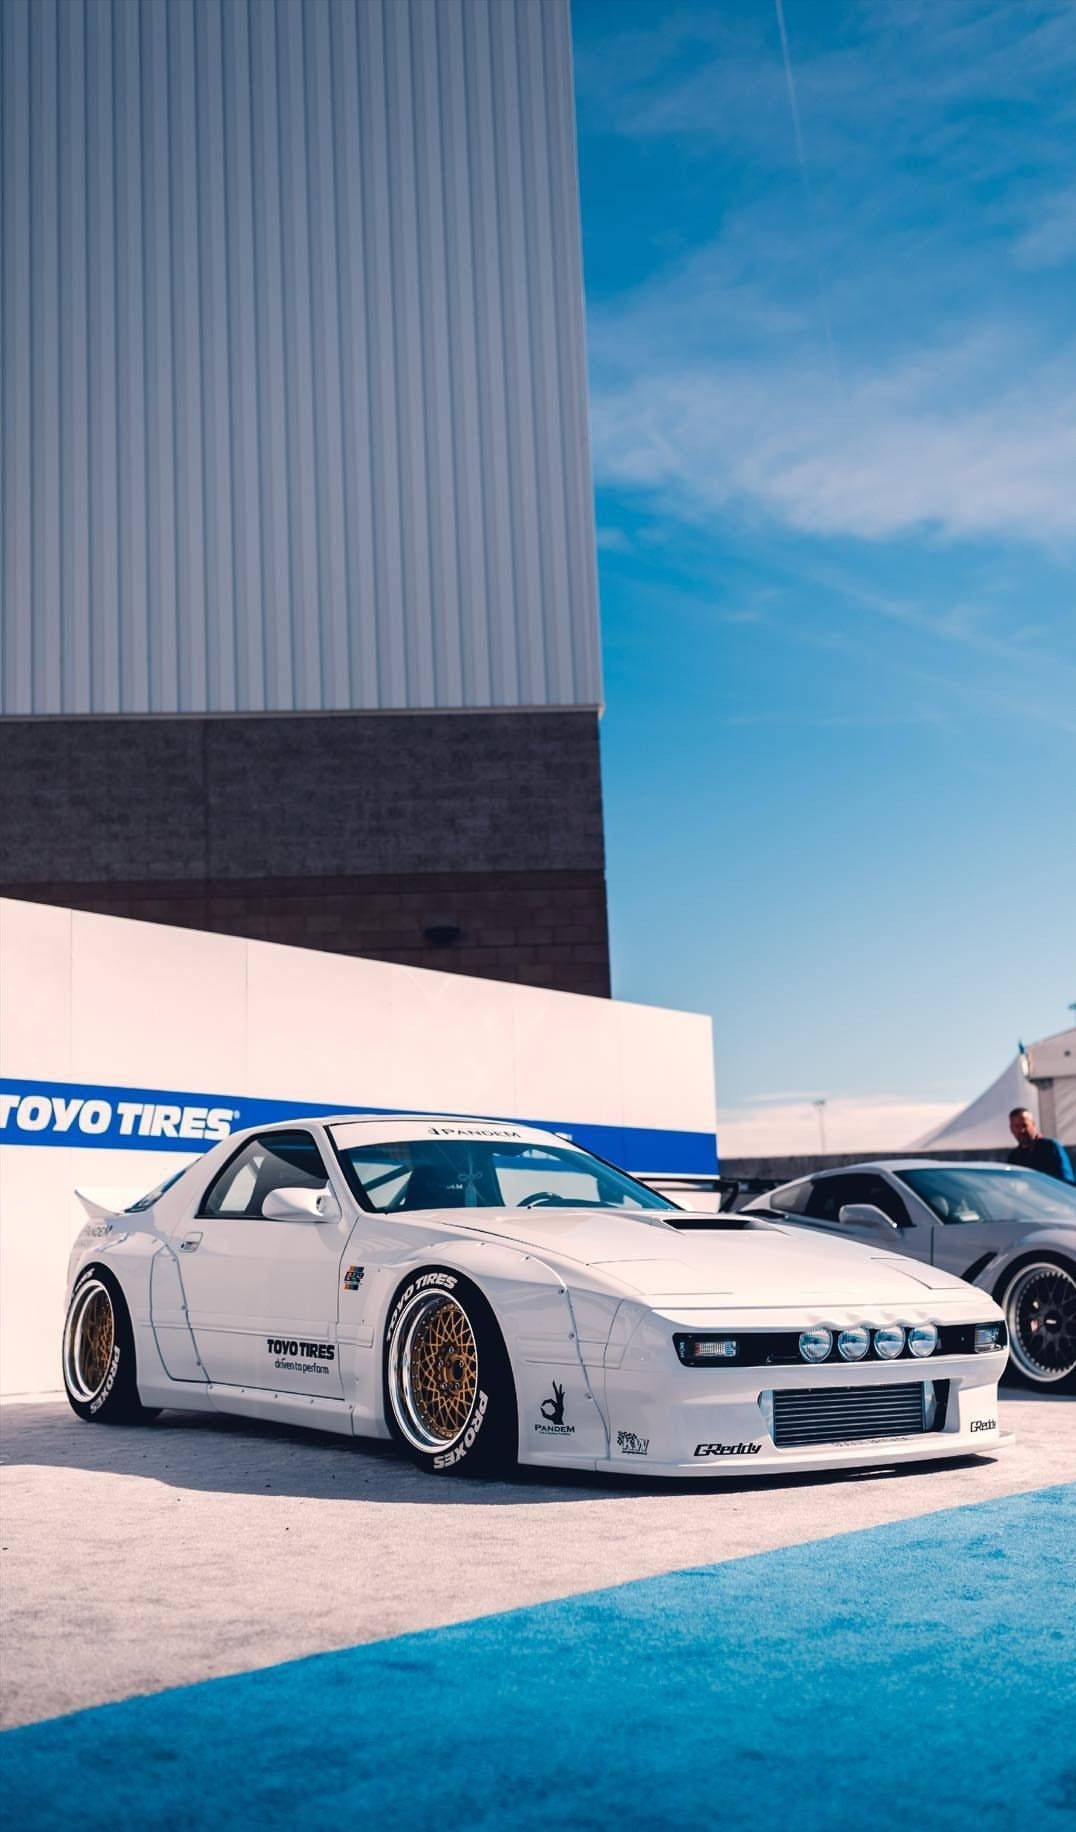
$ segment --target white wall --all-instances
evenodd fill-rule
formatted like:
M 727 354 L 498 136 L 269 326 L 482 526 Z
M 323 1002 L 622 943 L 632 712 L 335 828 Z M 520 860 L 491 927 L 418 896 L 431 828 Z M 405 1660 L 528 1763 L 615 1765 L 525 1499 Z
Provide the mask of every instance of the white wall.
M 56 1387 L 60 1304 L 68 1247 L 84 1216 L 72 1193 L 76 1187 L 131 1200 L 201 1148 L 196 1140 L 139 1139 L 139 1126 L 161 1124 L 161 1106 L 186 1106 L 188 1130 L 205 1126 L 198 1113 L 224 1105 L 236 1127 L 309 1106 L 482 1113 L 555 1125 L 637 1171 L 714 1169 L 715 1106 L 710 1018 L 0 899 L 0 1392 L 28 1392 Z

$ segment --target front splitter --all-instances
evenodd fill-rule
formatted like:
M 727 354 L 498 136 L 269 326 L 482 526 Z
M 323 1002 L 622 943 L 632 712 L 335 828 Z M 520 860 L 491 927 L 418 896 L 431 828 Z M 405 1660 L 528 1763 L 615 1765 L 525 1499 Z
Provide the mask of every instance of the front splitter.
M 623 1457 L 598 1460 L 591 1466 L 598 1472 L 640 1476 L 741 1480 L 745 1477 L 834 1472 L 852 1469 L 873 1469 L 898 1464 L 948 1461 L 971 1456 L 990 1457 L 1016 1443 L 1015 1432 L 998 1432 L 991 1435 L 940 1435 L 930 1443 L 877 1440 L 824 1448 L 803 1454 L 773 1450 L 761 1453 L 693 1459 L 681 1462 L 659 1461 L 646 1457 Z

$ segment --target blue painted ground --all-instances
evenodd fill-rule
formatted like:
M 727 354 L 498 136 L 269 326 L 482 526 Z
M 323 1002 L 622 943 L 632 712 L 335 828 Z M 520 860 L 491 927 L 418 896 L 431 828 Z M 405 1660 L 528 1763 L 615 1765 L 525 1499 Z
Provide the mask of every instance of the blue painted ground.
M 693 1832 L 761 1832 L 824 1823 L 875 1832 L 894 1827 L 920 1832 L 1062 1831 L 1076 1822 L 1076 1485 L 929 1516 L 125 1702 L 8 1732 L 0 1744 L 5 1823 L 24 1832 L 53 1827 L 284 1828 L 314 1832 L 363 1820 L 379 1828 L 405 1818 L 411 1828 L 681 1826 Z

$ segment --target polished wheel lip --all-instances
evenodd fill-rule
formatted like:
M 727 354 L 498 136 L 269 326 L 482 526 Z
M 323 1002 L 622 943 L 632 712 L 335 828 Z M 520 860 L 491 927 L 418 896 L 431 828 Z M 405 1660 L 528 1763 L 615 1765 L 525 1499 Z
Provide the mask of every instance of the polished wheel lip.
M 419 1292 L 405 1305 L 390 1344 L 388 1371 L 389 1397 L 396 1423 L 409 1445 L 423 1453 L 442 1453 L 458 1442 L 468 1426 L 478 1395 L 479 1358 L 474 1328 L 462 1303 L 441 1288 Z M 435 1320 L 435 1313 L 446 1310 L 456 1313 L 451 1322 L 460 1338 L 462 1353 L 466 1363 L 465 1378 L 469 1397 L 457 1427 L 447 1436 L 441 1435 L 430 1420 L 428 1402 L 424 1401 L 422 1357 L 428 1350 L 423 1337 Z
M 1062 1305 L 1072 1320 L 1067 1333 L 1070 1337 L 1076 1327 L 1076 1279 L 1059 1261 L 1045 1260 L 1024 1267 L 1014 1280 L 1007 1293 L 1005 1307 L 1008 1324 L 1012 1359 L 1018 1370 L 1037 1385 L 1046 1386 L 1065 1380 L 1076 1370 L 1076 1339 L 1069 1357 L 1061 1364 L 1052 1364 L 1038 1359 L 1027 1342 L 1022 1311 L 1029 1294 L 1037 1283 L 1055 1282 L 1059 1285 Z M 1052 1345 L 1055 1333 L 1051 1331 L 1049 1338 Z
M 100 1279 L 90 1277 L 78 1288 L 73 1299 L 65 1328 L 63 1347 L 63 1371 L 68 1390 L 80 1403 L 90 1403 L 100 1394 L 108 1379 L 116 1340 L 115 1308 L 108 1288 Z

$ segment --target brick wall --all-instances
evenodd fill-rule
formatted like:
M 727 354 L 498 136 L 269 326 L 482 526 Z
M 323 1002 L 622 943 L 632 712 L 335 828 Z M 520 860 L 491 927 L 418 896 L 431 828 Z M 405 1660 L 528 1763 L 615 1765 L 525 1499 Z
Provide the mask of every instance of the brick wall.
M 354 714 L 222 719 L 61 719 L 4 721 L 0 727 L 0 889 L 7 895 L 387 960 L 607 996 L 609 971 L 597 721 L 593 711 L 383 715 Z

